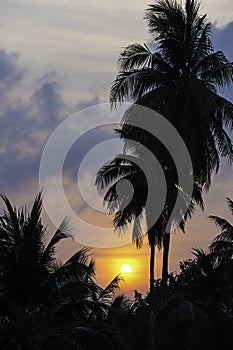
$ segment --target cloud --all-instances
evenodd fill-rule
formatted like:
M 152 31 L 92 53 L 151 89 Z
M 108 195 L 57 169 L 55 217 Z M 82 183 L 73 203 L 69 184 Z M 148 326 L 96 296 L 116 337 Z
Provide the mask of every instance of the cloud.
M 38 82 L 39 88 L 32 96 L 30 100 L 30 104 L 34 113 L 41 123 L 48 125 L 48 120 L 52 125 L 53 127 L 60 121 L 64 120 L 68 115 L 68 112 L 66 104 L 63 100 L 62 93 L 62 89 L 60 83 L 57 81 L 55 72 L 52 72 L 43 76 Z
M 232 41 L 233 35 L 233 22 L 229 22 L 225 27 L 221 28 L 217 28 L 215 24 L 213 27 L 213 40 L 214 46 L 216 50 L 220 50 L 224 52 L 228 59 L 233 61 L 233 39 Z
M 101 102 L 100 99 L 96 93 L 91 99 L 85 101 L 81 101 L 76 104 L 72 109 L 74 113 L 80 110 L 87 108 L 91 106 L 97 105 Z
M 8 104 L 11 96 L 12 91 L 19 87 L 25 75 L 25 70 L 21 69 L 20 70 L 17 66 L 18 57 L 19 57 L 17 53 L 13 52 L 8 53 L 4 50 L 0 48 L 0 98 L 1 108 L 4 108 L 5 105 Z
M 104 61 L 99 65 L 98 57 L 100 61 L 105 54 L 110 58 L 108 49 L 101 46 L 101 52 L 96 56 L 96 43 L 88 49 L 87 56 L 91 63 L 90 71 L 84 70 L 72 61 L 68 72 L 73 72 L 77 70 L 82 77 L 78 84 L 82 86 L 83 82 L 88 86 L 89 97 L 81 95 L 81 98 L 76 98 L 74 103 L 67 103 L 65 85 L 56 72 L 50 69 L 46 74 L 42 74 L 31 82 L 32 87 L 29 95 L 25 98 L 25 80 L 30 79 L 28 70 L 20 68 L 19 55 L 15 52 L 7 52 L 0 48 L 0 120 L 1 124 L 0 135 L 0 160 L 1 164 L 0 175 L 0 191 L 18 193 L 27 187 L 27 184 L 38 182 L 38 175 L 40 158 L 44 147 L 49 136 L 60 123 L 71 114 L 80 110 L 100 103 L 101 100 L 97 91 L 95 84 L 91 84 L 90 75 L 96 70 L 101 78 L 101 71 Z M 71 194 L 74 188 L 72 181 L 77 181 L 75 164 L 81 161 L 90 148 L 103 141 L 105 136 L 109 137 L 105 131 L 99 129 L 98 132 L 93 131 L 73 146 L 65 162 L 66 180 L 71 182 L 71 186 L 67 191 L 67 195 Z M 213 27 L 214 48 L 222 50 L 228 55 L 232 54 L 232 39 L 233 23 L 229 23 L 226 27 L 222 28 Z M 105 68 L 113 75 L 116 65 L 114 61 L 109 69 L 110 63 Z M 30 186 L 29 199 L 34 196 Z M 139 39 L 134 31 L 135 40 Z M 83 61 L 85 57 L 82 46 Z M 66 66 L 70 61 L 66 59 Z M 232 93 L 226 91 L 226 95 Z M 97 72 L 92 78 L 95 79 Z M 88 79 L 84 80 L 87 74 Z M 80 45 L 84 45 L 83 40 Z M 89 62 L 84 63 L 88 66 Z M 105 80 L 106 76 L 101 79 Z M 115 62 L 117 57 L 116 53 Z
M 31 96 L 25 99 L 24 93 L 25 73 L 26 71 L 18 67 L 18 53 L 8 53 L 0 48 L 0 121 L 1 125 L 0 134 L 0 191 L 13 193 L 14 191 L 18 191 L 28 183 L 38 181 L 39 164 L 41 155 L 44 147 L 49 136 L 60 123 L 71 114 L 75 106 L 68 106 L 65 101 L 62 87 L 56 72 L 52 71 L 44 75 L 34 82 L 34 88 L 31 92 Z M 75 109 L 98 103 L 99 99 L 96 94 L 88 101 L 76 103 Z M 29 196 L 35 196 L 31 192 Z
M 25 0 L 11 0 L 0 3 L 0 11 L 5 15 L 0 24 L 4 47 L 9 50 L 15 50 L 23 54 L 24 60 L 34 73 L 41 75 L 52 69 L 66 76 L 65 89 L 67 98 L 73 105 L 77 100 L 77 96 L 84 101 L 88 99 L 90 86 L 94 86 L 99 96 L 107 101 L 111 82 L 114 78 L 117 58 L 123 47 L 130 43 L 137 42 L 146 42 L 148 38 L 148 31 L 146 22 L 143 18 L 144 12 L 150 1 L 137 0 L 132 3 L 121 0 L 117 2 L 104 0 L 79 2 L 71 0 L 64 1 L 38 0 L 33 1 Z M 203 11 L 211 14 L 210 19 L 214 22 L 220 17 L 221 24 L 232 19 L 232 5 L 230 0 L 224 1 L 224 7 L 218 0 L 203 0 Z
M 90 86 L 94 88 L 103 99 L 108 100 L 109 86 L 114 77 L 114 69 L 119 51 L 131 41 L 144 41 L 147 37 L 147 29 L 146 24 L 142 18 L 146 4 L 142 1 L 135 1 L 133 5 L 122 0 L 115 2 L 104 0 L 80 2 L 74 1 L 27 1 L 9 0 L 0 4 L 0 10 L 4 15 L 4 19 L 0 25 L 4 37 L 3 44 L 7 50 L 15 50 L 23 54 L 24 60 L 32 71 L 42 75 L 46 71 L 53 69 L 57 72 L 66 76 L 66 90 L 68 98 L 74 103 L 78 96 L 84 101 L 88 99 Z
M 1 84 L 6 85 L 12 85 L 13 80 L 15 85 L 17 82 L 21 81 L 23 75 L 23 71 L 17 71 L 16 65 L 18 57 L 19 56 L 15 53 L 7 53 L 2 49 L 0 49 L 0 76 Z

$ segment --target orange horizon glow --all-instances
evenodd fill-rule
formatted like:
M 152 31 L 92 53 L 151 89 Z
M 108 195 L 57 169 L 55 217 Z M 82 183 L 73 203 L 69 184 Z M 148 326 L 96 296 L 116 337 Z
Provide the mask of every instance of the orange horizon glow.
M 206 204 L 204 213 L 197 209 L 191 220 L 188 221 L 185 234 L 178 231 L 172 234 L 169 258 L 169 272 L 175 271 L 179 271 L 179 262 L 193 257 L 192 252 L 192 248 L 199 248 L 208 249 L 209 244 L 218 233 L 218 228 L 207 217 L 210 215 L 217 215 L 231 221 L 232 217 L 226 206 L 225 199 L 227 196 L 233 199 L 232 181 L 230 181 L 233 173 L 227 172 L 228 176 L 220 174 L 214 177 L 212 187 L 207 197 L 205 195 Z M 149 266 L 150 248 L 146 237 L 142 248 L 138 250 L 133 243 L 123 246 L 115 248 L 91 248 L 90 253 L 95 260 L 96 264 L 95 273 L 96 271 L 96 280 L 99 285 L 104 288 L 118 275 L 122 275 L 120 271 L 123 264 L 130 264 L 133 269 L 132 273 L 126 273 L 122 276 L 124 280 L 120 284 L 120 288 L 119 292 L 129 297 L 133 297 L 135 289 L 144 295 L 149 289 Z M 68 239 L 59 244 L 58 255 L 62 261 L 66 261 L 69 257 L 80 249 L 83 246 Z M 156 249 L 155 278 L 157 279 L 161 277 L 161 267 L 162 253 Z M 55 231 L 51 229 L 51 232 Z

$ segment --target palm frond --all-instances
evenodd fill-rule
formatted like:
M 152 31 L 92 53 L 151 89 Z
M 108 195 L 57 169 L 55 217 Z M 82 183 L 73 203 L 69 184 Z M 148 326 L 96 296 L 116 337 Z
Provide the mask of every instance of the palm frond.
M 5 205 L 7 210 L 3 212 L 3 215 L 1 215 L 1 225 L 3 229 L 3 231 L 7 230 L 7 234 L 9 234 L 9 239 L 15 241 L 13 242 L 18 243 L 21 241 L 22 235 L 21 227 L 20 227 L 17 213 L 17 209 L 11 205 L 11 203 L 7 197 L 5 195 L 1 194 L 0 196 L 2 199 Z
M 198 35 L 198 40 L 195 40 L 195 47 L 191 55 L 189 66 L 190 70 L 192 71 L 192 75 L 196 75 L 198 71 L 200 63 L 201 62 L 211 53 L 213 49 L 211 41 L 210 42 L 211 28 L 212 27 L 211 23 L 205 23 L 203 25 L 203 20 L 205 22 L 205 18 L 201 17 L 198 21 L 197 25 L 197 29 L 195 30 L 195 34 L 196 38 Z
M 198 259 L 205 259 L 208 255 L 208 253 L 203 249 L 198 248 L 194 248 L 192 251 L 192 254 Z
M 143 233 L 141 225 L 142 217 L 142 215 L 140 215 L 136 217 L 133 224 L 132 235 L 132 241 L 135 242 L 136 247 L 139 249 L 142 247 L 143 241 Z
M 127 155 L 127 159 L 120 154 L 112 160 L 108 162 L 99 169 L 97 173 L 96 178 L 95 184 L 98 188 L 103 189 L 120 178 L 130 174 L 130 173 L 138 171 L 138 167 L 135 162 L 133 162 L 134 158 Z
M 42 208 L 42 198 L 43 200 L 42 194 L 43 193 L 39 192 L 34 201 L 33 206 L 29 215 L 27 219 L 27 222 L 24 228 L 23 233 L 25 237 L 26 238 L 30 236 L 35 228 L 36 227 L 39 225 L 41 225 L 40 223 L 40 219 Z M 41 232 L 42 234 L 44 233 L 42 232 Z
M 225 256 L 230 254 L 230 258 L 232 256 L 233 252 L 232 240 L 227 241 L 226 239 L 224 240 L 219 240 L 213 241 L 209 247 L 209 248 L 211 252 L 216 254 L 219 256 L 225 257 Z
M 222 87 L 228 86 L 232 84 L 233 78 L 233 67 L 232 65 L 221 51 L 217 51 L 207 56 L 200 62 L 196 68 L 196 73 L 203 81 L 207 81 Z
M 120 289 L 119 288 L 119 285 L 123 280 L 122 276 L 118 275 L 105 287 L 105 288 L 101 290 L 98 297 L 98 301 L 110 304 L 112 301 L 115 295 L 116 290 Z
M 110 306 L 108 317 L 110 317 L 113 315 L 111 314 L 120 313 L 124 313 L 129 312 L 130 306 L 131 306 L 130 303 L 129 299 L 123 294 L 120 294 L 114 297 Z
M 50 240 L 48 244 L 43 253 L 43 255 L 41 263 L 49 263 L 53 258 L 55 251 L 55 247 L 62 239 L 69 238 L 73 238 L 72 233 L 71 235 L 72 230 L 70 227 L 70 221 L 68 217 L 62 221 L 62 222 L 59 227 L 54 234 Z
M 150 50 L 146 44 L 142 45 L 137 43 L 133 43 L 135 44 L 128 45 L 120 55 L 119 62 L 118 60 L 118 65 L 119 71 L 129 71 L 133 69 L 136 69 L 146 67 L 151 67 L 151 65 L 153 54 Z
M 228 206 L 232 215 L 233 215 L 233 202 L 230 198 L 226 198 Z
M 110 92 L 110 102 L 112 106 L 117 102 L 123 102 L 127 100 L 132 101 L 136 101 L 140 99 L 144 94 L 156 88 L 164 85 L 167 81 L 168 77 L 165 73 L 149 68 L 144 68 L 136 70 L 136 69 L 127 72 L 119 72 L 116 78 L 111 87 Z
M 217 216 L 212 215 L 208 217 L 210 218 L 208 219 L 211 219 L 217 226 L 218 227 L 224 232 L 228 232 L 232 234 L 232 239 L 233 237 L 233 226 L 225 219 L 221 218 Z M 220 238 L 219 237 L 221 234 L 218 236 L 217 236 L 216 240 L 220 239 L 223 240 Z
M 73 255 L 65 262 L 63 266 L 66 267 L 73 264 L 73 263 L 77 263 L 83 265 L 87 265 L 87 264 L 89 257 L 90 248 L 86 247 L 84 247 L 81 249 Z
M 202 187 L 199 184 L 195 183 L 194 184 L 193 189 L 193 193 L 192 195 L 193 199 L 197 205 L 202 209 L 200 210 L 204 210 L 204 206 L 203 191 Z

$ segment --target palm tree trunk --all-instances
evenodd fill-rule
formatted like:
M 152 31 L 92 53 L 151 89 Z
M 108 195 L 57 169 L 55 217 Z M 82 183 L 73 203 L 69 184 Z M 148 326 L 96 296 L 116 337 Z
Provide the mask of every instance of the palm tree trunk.
M 163 236 L 163 250 L 162 269 L 162 273 L 161 294 L 162 300 L 167 294 L 168 271 L 169 257 L 170 242 L 171 230 L 171 223 L 169 229 L 169 231 L 167 226 L 175 204 L 177 196 L 177 190 L 175 186 L 174 185 L 176 182 L 176 172 L 175 175 L 172 168 L 167 179 L 167 213 L 166 224 L 165 232 Z
M 162 295 L 163 297 L 166 296 L 167 289 L 168 275 L 168 265 L 169 257 L 170 239 L 170 233 L 166 233 L 164 236 L 163 241 L 163 253 L 162 272 Z
M 149 237 L 150 251 L 150 285 L 149 304 L 149 313 L 150 321 L 149 319 L 150 331 L 149 329 L 150 335 L 149 350 L 154 350 L 155 348 L 155 337 L 154 335 L 155 331 L 154 326 L 155 328 L 154 309 L 154 284 L 155 276 L 154 278 L 155 258 L 155 240 L 154 233 L 152 232 L 151 236 L 149 231 L 148 233 Z
M 155 245 L 153 241 L 151 245 L 150 243 L 150 292 L 151 296 L 153 295 L 154 287 L 154 282 L 155 278 L 154 275 L 155 259 Z

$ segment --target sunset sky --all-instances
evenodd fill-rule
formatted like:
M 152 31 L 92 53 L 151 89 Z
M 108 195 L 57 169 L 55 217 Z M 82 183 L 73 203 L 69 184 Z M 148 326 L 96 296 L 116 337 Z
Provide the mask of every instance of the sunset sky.
M 60 0 L 1 0 L 0 11 L 2 15 L 0 35 L 0 117 L 1 123 L 0 134 L 0 191 L 5 193 L 17 205 L 31 204 L 39 188 L 39 166 L 42 153 L 50 134 L 57 128 L 59 124 L 74 113 L 88 107 L 108 102 L 109 89 L 117 70 L 117 59 L 121 50 L 128 44 L 136 42 L 149 42 L 146 24 L 143 18 L 145 9 L 151 1 L 98 0 L 94 1 Z M 205 217 L 212 214 L 230 218 L 225 201 L 226 196 L 233 199 L 232 171 L 223 160 L 221 171 L 213 179 L 213 184 L 209 193 L 206 197 L 206 208 L 204 213 L 197 212 L 187 226 L 185 235 L 178 232 L 173 235 L 170 257 L 170 270 L 178 270 L 178 261 L 191 257 L 191 251 L 193 247 L 207 248 L 210 241 L 217 233 L 216 227 Z M 132 243 L 122 246 L 125 242 L 130 242 L 130 232 L 125 241 L 115 233 L 114 243 L 109 246 L 120 245 L 116 248 L 92 249 L 96 259 L 97 279 L 104 287 L 120 270 L 122 264 L 131 264 L 133 271 L 124 275 L 125 281 L 122 285 L 122 291 L 132 296 L 132 290 L 136 289 L 144 293 L 148 288 L 149 264 L 149 250 L 146 240 L 142 249 L 138 252 Z M 223 50 L 229 59 L 233 61 L 233 9 L 232 0 L 219 1 L 215 0 L 203 0 L 201 7 L 213 24 L 213 39 L 216 50 Z M 77 169 L 78 156 L 73 148 L 73 156 L 67 160 L 67 172 L 64 177 L 64 187 L 67 197 L 87 221 L 101 221 L 94 212 L 77 201 L 77 176 L 67 176 Z M 59 256 L 64 260 L 80 246 L 73 242 L 67 240 L 58 249 Z M 106 161 L 118 153 L 119 143 L 115 147 L 114 140 L 111 147 L 104 147 L 99 152 L 104 155 Z M 93 147 L 98 144 L 100 135 L 110 134 L 108 129 L 99 129 L 95 132 Z M 81 152 L 87 151 L 91 141 L 88 137 L 77 146 Z M 156 277 L 160 277 L 160 253 L 157 257 Z M 220 92 L 233 101 L 232 89 Z M 53 226 L 45 212 L 44 221 L 52 230 Z M 104 124 L 108 122 L 108 116 L 106 112 L 102 116 Z M 92 168 L 93 178 L 89 180 L 94 182 L 95 173 Z M 88 192 L 89 181 L 83 191 Z M 105 220 L 110 226 L 110 219 L 105 216 Z M 54 205 L 60 206 L 55 197 Z M 64 211 L 64 217 L 69 214 Z M 88 121 L 91 129 L 92 122 Z

